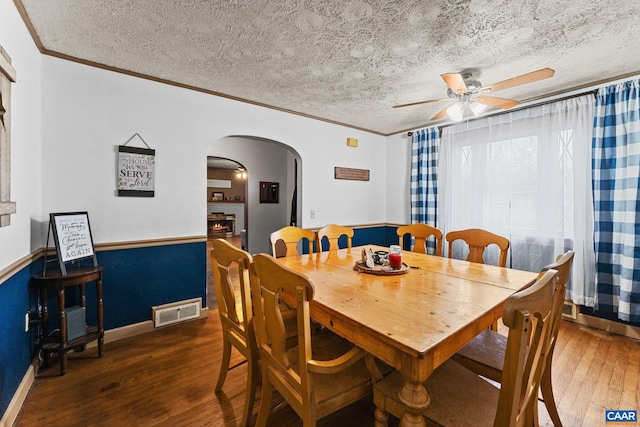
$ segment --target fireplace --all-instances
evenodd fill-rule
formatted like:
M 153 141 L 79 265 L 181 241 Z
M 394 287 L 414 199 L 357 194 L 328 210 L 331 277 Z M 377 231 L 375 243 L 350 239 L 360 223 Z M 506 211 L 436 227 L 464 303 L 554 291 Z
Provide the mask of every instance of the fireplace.
M 221 238 L 232 237 L 235 233 L 235 214 L 226 214 L 222 212 L 216 212 L 208 214 L 208 232 L 207 230 L 208 237 Z

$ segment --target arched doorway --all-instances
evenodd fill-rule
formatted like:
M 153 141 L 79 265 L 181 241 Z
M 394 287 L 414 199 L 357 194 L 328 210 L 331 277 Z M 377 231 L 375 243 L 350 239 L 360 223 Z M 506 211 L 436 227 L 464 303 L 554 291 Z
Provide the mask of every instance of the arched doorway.
M 297 202 L 294 208 L 301 213 L 302 194 L 301 190 L 303 165 L 299 154 L 286 144 L 273 140 L 251 136 L 229 136 L 210 142 L 207 148 L 207 156 L 231 159 L 245 167 L 248 172 L 246 205 L 247 209 L 247 221 L 246 225 L 248 245 L 247 250 L 253 254 L 271 251 L 269 238 L 270 232 L 290 224 L 293 192 L 297 187 Z M 278 203 L 260 203 L 260 182 L 274 182 L 279 184 L 279 198 Z M 298 168 L 297 181 L 294 170 L 296 162 Z
M 286 144 L 273 140 L 251 136 L 228 136 L 212 142 L 207 146 L 207 157 L 217 157 L 230 160 L 244 167 L 247 173 L 245 207 L 246 250 L 253 254 L 271 252 L 269 237 L 272 232 L 286 225 L 290 225 L 292 214 L 301 212 L 301 171 L 302 165 L 300 155 Z M 278 183 L 279 196 L 277 202 L 261 203 L 260 196 L 260 186 L 264 183 Z M 208 280 L 209 301 L 214 293 L 212 280 Z M 208 307 L 213 308 L 217 306 L 210 303 Z M 297 196 L 294 201 L 294 191 Z M 220 206 L 219 203 L 211 206 Z

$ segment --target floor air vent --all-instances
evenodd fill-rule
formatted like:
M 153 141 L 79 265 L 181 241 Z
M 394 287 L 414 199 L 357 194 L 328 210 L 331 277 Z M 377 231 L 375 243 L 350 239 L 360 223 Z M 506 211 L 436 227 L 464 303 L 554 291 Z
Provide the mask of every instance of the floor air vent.
M 576 304 L 570 301 L 564 301 L 562 317 L 568 319 L 576 320 L 578 312 Z
M 200 309 L 202 302 L 202 298 L 196 298 L 194 299 L 188 300 L 152 307 L 152 312 L 155 328 L 161 327 L 189 320 L 200 318 Z

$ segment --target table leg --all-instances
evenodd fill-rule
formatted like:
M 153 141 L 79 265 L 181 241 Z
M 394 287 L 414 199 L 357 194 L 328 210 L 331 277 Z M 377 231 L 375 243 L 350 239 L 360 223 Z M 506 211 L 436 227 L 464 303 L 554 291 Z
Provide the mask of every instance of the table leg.
M 414 426 L 425 427 L 426 423 L 422 414 L 430 404 L 430 398 L 426 390 L 421 382 L 412 381 L 405 378 L 405 382 L 399 393 L 399 399 L 405 408 L 405 412 L 400 421 L 400 427 L 407 427 Z

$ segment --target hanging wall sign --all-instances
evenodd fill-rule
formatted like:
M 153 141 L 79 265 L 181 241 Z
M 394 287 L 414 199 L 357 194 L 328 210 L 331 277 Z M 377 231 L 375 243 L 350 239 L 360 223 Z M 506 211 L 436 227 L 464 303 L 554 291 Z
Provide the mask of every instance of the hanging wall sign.
M 155 171 L 155 150 L 151 149 L 136 132 L 124 145 L 118 146 L 118 168 L 117 172 L 118 176 L 118 196 L 149 197 L 154 197 Z M 126 147 L 126 145 L 134 136 L 138 136 L 145 144 L 147 148 Z

